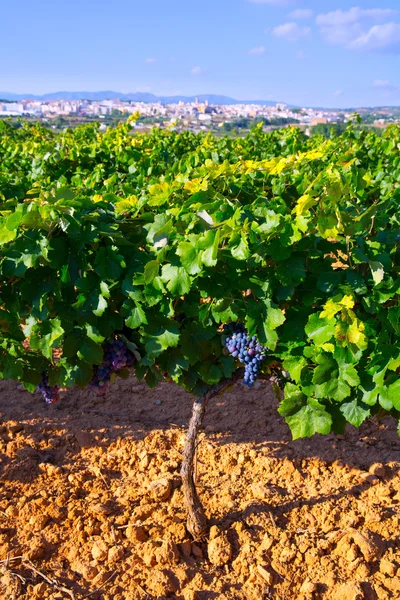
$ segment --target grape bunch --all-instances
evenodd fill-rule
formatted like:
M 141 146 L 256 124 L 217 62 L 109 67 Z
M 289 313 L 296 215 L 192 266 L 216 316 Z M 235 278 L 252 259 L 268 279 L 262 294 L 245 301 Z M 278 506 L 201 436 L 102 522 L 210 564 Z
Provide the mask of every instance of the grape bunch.
M 104 396 L 113 373 L 122 369 L 132 367 L 135 361 L 135 357 L 127 348 L 122 340 L 111 340 L 105 344 L 103 348 L 104 352 L 102 365 L 94 367 L 94 374 L 88 388 L 97 396 Z
M 232 356 L 239 359 L 245 366 L 244 383 L 250 387 L 252 387 L 261 369 L 261 364 L 265 357 L 265 354 L 268 349 L 263 347 L 257 340 L 256 336 L 249 337 L 246 329 L 241 324 L 227 324 L 225 329 L 229 334 L 225 341 L 225 345 Z
M 37 389 L 42 395 L 46 403 L 51 404 L 59 401 L 59 385 L 50 386 L 48 382 L 48 376 L 46 372 L 42 372 L 42 379 L 37 388 Z

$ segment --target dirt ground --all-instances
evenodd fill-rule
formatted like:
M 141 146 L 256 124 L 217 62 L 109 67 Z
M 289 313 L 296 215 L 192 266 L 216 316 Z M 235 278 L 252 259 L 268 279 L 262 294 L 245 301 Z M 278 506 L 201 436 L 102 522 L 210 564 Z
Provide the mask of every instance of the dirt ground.
M 58 405 L 46 406 L 39 396 L 29 394 L 14 382 L 0 382 L 0 599 L 150 600 L 169 598 L 180 600 L 243 599 L 349 600 L 400 599 L 400 442 L 393 419 L 367 423 L 358 431 L 350 427 L 344 436 L 321 436 L 293 442 L 283 419 L 276 413 L 277 401 L 267 383 L 251 390 L 240 384 L 213 401 L 208 409 L 197 462 L 198 489 L 211 525 L 209 543 L 192 543 L 185 527 L 186 516 L 179 474 L 185 431 L 191 413 L 192 397 L 168 383 L 151 391 L 133 379 L 115 381 L 105 399 L 96 399 L 86 391 L 70 390 Z

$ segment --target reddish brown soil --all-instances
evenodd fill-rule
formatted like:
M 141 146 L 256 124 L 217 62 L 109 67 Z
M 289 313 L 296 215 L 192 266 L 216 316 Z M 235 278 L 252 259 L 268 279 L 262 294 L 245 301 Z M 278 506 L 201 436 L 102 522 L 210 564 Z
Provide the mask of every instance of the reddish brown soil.
M 137 600 L 169 598 L 183 600 L 260 600 L 270 598 L 280 600 L 362 600 L 400 598 L 400 443 L 393 419 L 367 423 L 358 431 L 350 427 L 344 436 L 321 436 L 293 442 L 285 423 L 276 413 L 277 401 L 266 384 L 250 391 L 240 384 L 210 404 L 201 438 L 197 468 L 199 491 L 212 526 L 209 543 L 192 544 L 185 527 L 185 511 L 179 473 L 184 437 L 193 398 L 168 383 L 152 391 L 133 379 L 116 381 L 105 400 L 97 400 L 84 391 L 71 390 L 59 405 L 47 406 L 12 382 L 0 383 L 0 561 L 0 599 L 48 599 Z

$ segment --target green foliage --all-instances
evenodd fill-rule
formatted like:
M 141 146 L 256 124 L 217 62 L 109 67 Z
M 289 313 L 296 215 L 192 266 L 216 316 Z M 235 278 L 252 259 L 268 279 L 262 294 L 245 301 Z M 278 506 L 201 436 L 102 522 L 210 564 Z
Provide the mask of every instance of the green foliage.
M 142 359 L 136 364 L 136 374 L 152 387 L 165 377 L 198 395 L 236 369 L 235 361 L 223 350 L 221 324 L 240 321 L 271 350 L 270 360 L 265 361 L 265 375 L 279 363 L 291 375 L 280 410 L 296 437 L 342 430 L 346 421 L 358 427 L 368 416 L 386 411 L 400 415 L 400 310 L 398 302 L 400 286 L 400 183 L 400 127 L 390 126 L 380 138 L 351 124 L 341 136 L 325 140 L 320 135 L 309 139 L 293 127 L 266 135 L 258 125 L 245 139 L 215 138 L 211 135 L 154 130 L 149 134 L 133 136 L 128 122 L 100 134 L 97 124 L 83 126 L 57 135 L 36 125 L 16 129 L 4 121 L 0 121 L 0 377 L 20 380 L 27 389 L 34 390 L 42 371 L 48 371 L 50 381 L 65 386 L 88 384 L 94 365 L 101 363 L 103 341 L 118 333 L 138 346 Z M 54 349 L 62 356 L 54 363 Z

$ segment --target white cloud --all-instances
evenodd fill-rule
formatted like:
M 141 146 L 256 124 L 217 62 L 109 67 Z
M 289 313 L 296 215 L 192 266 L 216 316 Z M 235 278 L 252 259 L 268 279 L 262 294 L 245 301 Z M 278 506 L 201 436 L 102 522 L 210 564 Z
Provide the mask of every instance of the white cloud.
M 343 90 L 338 89 L 338 90 L 335 91 L 333 95 L 337 97 L 342 96 L 343 94 Z
M 392 9 L 362 9 L 359 7 L 353 7 L 347 11 L 338 10 L 323 14 L 319 14 L 316 18 L 316 23 L 321 26 L 326 26 L 330 27 L 333 26 L 353 24 L 363 20 L 381 21 L 391 17 L 399 12 L 399 11 Z
M 145 61 L 147 64 L 152 64 L 156 62 L 156 58 L 150 57 L 151 58 L 146 58 Z
M 191 69 L 191 71 L 192 75 L 199 76 L 204 74 L 208 71 L 200 66 L 196 66 Z
M 294 11 L 289 14 L 289 17 L 294 20 L 311 19 L 313 15 L 313 10 L 309 9 L 299 9 Z
M 369 51 L 372 50 L 387 50 L 400 45 L 400 25 L 392 21 L 385 23 L 386 20 L 392 17 L 400 12 L 393 9 L 375 8 L 377 9 L 362 9 L 359 7 L 354 7 L 346 11 L 338 10 L 323 14 L 319 14 L 316 18 L 316 22 L 325 41 L 331 44 L 340 45 L 348 49 Z
M 352 49 L 369 51 L 378 50 L 395 50 L 400 51 L 400 24 L 393 22 L 374 26 L 351 42 L 348 47 Z
M 375 80 L 372 85 L 374 88 L 382 90 L 391 92 L 400 90 L 400 86 L 393 84 L 388 80 Z
M 265 47 L 263 46 L 258 46 L 260 47 L 256 47 L 249 49 L 248 54 L 251 55 L 263 55 L 265 52 Z
M 272 31 L 273 35 L 278 38 L 284 39 L 290 42 L 295 42 L 302 38 L 306 37 L 310 34 L 311 30 L 309 27 L 300 27 L 297 23 L 293 22 L 289 22 L 276 27 Z

